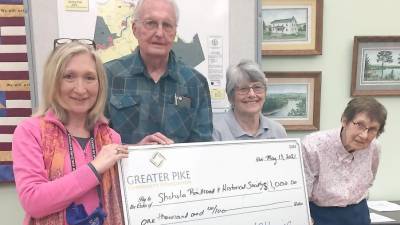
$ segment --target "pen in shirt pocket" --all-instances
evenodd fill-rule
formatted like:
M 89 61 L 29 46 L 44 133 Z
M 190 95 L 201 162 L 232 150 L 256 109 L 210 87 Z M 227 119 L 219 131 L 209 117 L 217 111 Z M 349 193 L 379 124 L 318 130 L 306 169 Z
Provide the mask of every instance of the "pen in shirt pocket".
M 174 104 L 177 105 L 177 96 L 175 92 L 174 97 Z
M 189 97 L 181 96 L 177 96 L 175 92 L 174 98 L 174 102 L 176 106 L 185 107 L 187 108 L 191 106 L 191 99 Z

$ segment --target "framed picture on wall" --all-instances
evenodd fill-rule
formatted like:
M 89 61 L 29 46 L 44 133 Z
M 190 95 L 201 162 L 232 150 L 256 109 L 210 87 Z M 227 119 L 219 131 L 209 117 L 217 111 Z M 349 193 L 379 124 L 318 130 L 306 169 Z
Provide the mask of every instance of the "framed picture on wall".
M 319 130 L 320 116 L 321 75 L 321 72 L 264 72 L 268 80 L 267 85 L 267 93 L 266 100 L 263 107 L 263 114 L 269 118 L 276 120 L 284 126 L 286 130 L 305 130 L 310 131 Z
M 354 38 L 352 72 L 351 93 L 352 96 L 362 96 L 366 95 L 371 96 L 400 96 L 400 36 L 355 36 Z
M 323 0 L 262 0 L 262 26 L 261 33 L 262 47 L 262 55 L 322 55 L 322 40 L 323 18 Z

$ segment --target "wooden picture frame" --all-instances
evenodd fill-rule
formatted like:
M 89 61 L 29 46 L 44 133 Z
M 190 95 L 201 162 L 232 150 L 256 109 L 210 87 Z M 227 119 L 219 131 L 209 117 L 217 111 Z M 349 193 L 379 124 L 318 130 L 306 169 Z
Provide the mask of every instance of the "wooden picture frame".
M 322 41 L 323 19 L 323 0 L 262 0 L 262 29 L 260 29 L 262 33 L 260 36 L 261 40 L 262 55 L 322 55 Z
M 266 100 L 263 107 L 263 114 L 269 118 L 276 120 L 284 126 L 286 130 L 293 131 L 314 131 L 319 130 L 320 122 L 320 109 L 321 87 L 321 74 L 320 70 L 315 72 L 264 72 L 267 79 L 268 79 Z
M 354 40 L 352 69 L 351 96 L 400 96 L 400 36 L 355 36 Z

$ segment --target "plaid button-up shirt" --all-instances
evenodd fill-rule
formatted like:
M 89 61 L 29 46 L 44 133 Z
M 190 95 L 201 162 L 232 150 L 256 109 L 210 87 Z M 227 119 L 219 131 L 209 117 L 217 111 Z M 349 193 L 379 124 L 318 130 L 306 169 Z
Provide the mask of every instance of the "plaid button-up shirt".
M 149 75 L 140 56 L 138 48 L 134 53 L 106 63 L 105 67 L 109 82 L 108 97 L 105 115 L 110 119 L 111 125 L 120 135 L 123 143 L 136 143 L 149 134 L 156 132 L 160 132 L 177 143 L 188 142 L 210 141 L 212 133 L 212 115 L 210 95 L 207 81 L 205 77 L 197 71 L 176 60 L 174 53 L 170 52 L 167 71 L 165 73 L 157 83 Z

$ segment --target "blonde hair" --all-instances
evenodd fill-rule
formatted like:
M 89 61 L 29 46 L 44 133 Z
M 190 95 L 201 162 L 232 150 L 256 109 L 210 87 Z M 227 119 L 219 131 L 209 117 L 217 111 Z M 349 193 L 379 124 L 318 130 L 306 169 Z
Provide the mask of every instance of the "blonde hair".
M 60 94 L 59 94 L 61 79 L 65 71 L 67 65 L 74 56 L 82 54 L 90 54 L 95 63 L 99 86 L 97 98 L 95 104 L 89 111 L 87 117 L 86 124 L 85 124 L 88 129 L 92 129 L 94 125 L 100 118 L 104 118 L 104 111 L 107 94 L 107 80 L 102 61 L 95 51 L 91 46 L 80 43 L 74 40 L 73 42 L 59 46 L 51 53 L 46 62 L 44 69 L 42 96 L 42 100 L 40 103 L 38 111 L 36 115 L 42 116 L 50 109 L 54 112 L 58 119 L 65 124 L 68 122 L 68 112 L 60 105 Z

